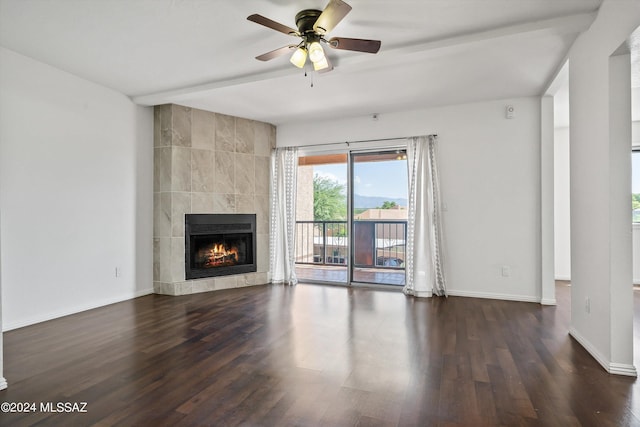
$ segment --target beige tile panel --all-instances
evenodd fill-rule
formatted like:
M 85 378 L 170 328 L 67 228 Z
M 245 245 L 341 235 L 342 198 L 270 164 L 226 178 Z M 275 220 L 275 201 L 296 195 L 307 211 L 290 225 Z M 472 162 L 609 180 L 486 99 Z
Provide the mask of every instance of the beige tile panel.
M 162 142 L 161 135 L 162 135 L 161 128 L 161 113 L 160 115 L 161 107 L 157 105 L 154 109 L 154 124 L 153 133 L 154 147 L 160 147 Z
M 236 287 L 240 288 L 241 287 L 255 286 L 255 273 L 246 273 L 248 274 L 237 275 L 236 278 Z
M 206 214 L 213 213 L 214 209 L 214 197 L 213 193 L 191 193 L 191 213 Z
M 171 282 L 179 282 L 185 280 L 185 249 L 184 238 L 172 238 L 170 243 L 171 247 L 170 257 L 171 255 Z
M 235 153 L 235 194 L 254 195 L 255 193 L 255 168 L 254 155 Z
M 214 150 L 191 149 L 191 192 L 212 192 L 214 187 Z
M 175 290 L 175 286 L 174 288 L 173 284 L 169 283 L 154 281 L 153 285 L 154 289 L 154 293 L 164 295 L 169 295 L 174 296 L 176 295 Z
M 161 282 L 171 282 L 171 238 L 158 238 L 158 252 L 157 250 L 159 267 L 158 272 L 159 274 L 157 279 Z
M 270 258 L 269 247 L 269 234 L 257 234 L 256 238 L 257 242 L 256 246 L 257 258 L 257 273 L 266 273 L 269 269 Z
M 256 229 L 257 233 L 262 234 L 269 234 L 270 226 L 270 211 L 269 196 L 257 195 L 254 202 L 256 217 Z
M 159 281 L 160 279 L 160 238 L 154 238 L 153 241 L 153 281 Z
M 269 273 L 254 273 L 255 275 L 255 284 L 258 285 L 264 285 L 270 283 Z
M 178 293 L 178 295 L 189 295 L 194 293 L 193 290 L 193 285 L 192 281 L 188 281 L 176 284 L 176 288 Z
M 235 194 L 213 194 L 213 213 L 235 213 Z
M 270 143 L 271 125 L 263 122 L 253 121 L 254 131 L 254 152 L 256 156 L 270 156 L 271 150 Z
M 167 192 L 162 192 L 160 193 L 154 193 L 154 237 L 171 237 L 171 193 Z
M 248 195 L 244 195 L 236 194 L 235 198 L 236 202 L 235 213 L 239 213 L 248 214 L 255 213 L 254 196 Z
M 216 151 L 215 156 L 214 187 L 213 192 L 222 194 L 229 193 L 235 193 L 235 155 L 232 153 L 221 151 Z
M 191 149 L 180 147 L 171 147 L 171 191 L 191 191 Z
M 171 191 L 171 186 L 172 155 L 170 147 L 160 147 L 154 149 L 154 191 Z
M 184 229 L 185 213 L 191 213 L 191 194 L 184 192 L 171 192 L 171 237 L 184 237 Z
M 158 145 L 161 147 L 167 147 L 171 146 L 172 140 L 172 112 L 171 105 L 168 104 L 154 107 L 159 110 L 160 122 L 160 141 Z
M 172 104 L 172 136 L 171 145 L 175 147 L 191 147 L 191 108 Z
M 214 278 L 208 278 L 206 279 L 200 279 L 192 281 L 192 293 L 198 293 L 207 292 L 216 290 L 216 284 Z
M 270 189 L 270 158 L 262 156 L 255 156 L 255 195 L 269 195 Z
M 216 113 L 215 118 L 215 149 L 219 151 L 231 152 L 235 152 L 235 117 L 225 115 Z
M 254 140 L 255 138 L 254 121 L 246 119 L 240 118 L 236 118 L 235 151 L 239 153 L 252 154 L 254 153 Z
M 197 109 L 192 109 L 191 124 L 191 146 L 198 149 L 213 150 L 215 149 L 215 115 L 214 113 Z
M 237 275 L 229 275 L 231 276 L 226 276 L 216 277 L 215 280 L 215 284 L 216 290 L 228 289 L 237 287 Z
M 276 147 L 276 134 L 277 130 L 275 126 L 271 125 L 269 127 L 270 132 L 269 137 L 269 145 L 271 150 L 275 149 Z

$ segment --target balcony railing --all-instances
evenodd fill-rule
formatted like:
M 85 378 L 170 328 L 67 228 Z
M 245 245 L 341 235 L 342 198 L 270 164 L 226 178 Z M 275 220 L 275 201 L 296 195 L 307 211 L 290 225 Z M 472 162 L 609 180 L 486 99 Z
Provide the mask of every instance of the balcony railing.
M 400 220 L 361 220 L 353 222 L 353 257 L 355 267 L 365 268 L 370 267 L 390 269 L 404 269 L 406 242 L 406 221 Z M 346 266 L 348 262 L 348 246 L 349 242 L 347 221 L 296 221 L 296 263 L 301 264 L 330 265 L 339 265 Z
M 303 264 L 338 265 L 347 265 L 347 250 L 348 246 L 347 227 L 347 221 L 296 221 L 296 263 Z

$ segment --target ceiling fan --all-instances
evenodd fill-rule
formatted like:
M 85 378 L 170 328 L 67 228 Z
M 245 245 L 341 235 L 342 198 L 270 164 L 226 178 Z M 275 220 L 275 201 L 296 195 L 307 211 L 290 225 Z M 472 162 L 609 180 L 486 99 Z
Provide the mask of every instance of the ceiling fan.
M 312 9 L 305 9 L 296 14 L 295 18 L 297 30 L 284 25 L 258 14 L 254 14 L 247 17 L 248 20 L 291 36 L 299 37 L 303 39 L 297 44 L 288 45 L 255 57 L 259 60 L 266 61 L 293 52 L 289 61 L 299 68 L 303 68 L 308 57 L 312 63 L 315 71 L 322 72 L 332 71 L 333 67 L 322 46 L 323 43 L 334 49 L 348 50 L 371 53 L 378 53 L 382 41 L 376 40 L 335 37 L 326 40 L 325 35 L 331 31 L 353 8 L 342 0 L 331 0 L 323 11 Z

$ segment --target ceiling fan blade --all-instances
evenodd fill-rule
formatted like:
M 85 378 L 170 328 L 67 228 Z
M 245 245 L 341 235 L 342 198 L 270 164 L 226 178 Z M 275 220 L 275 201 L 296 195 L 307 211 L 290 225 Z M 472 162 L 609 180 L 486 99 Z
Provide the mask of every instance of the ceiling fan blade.
M 272 59 L 286 54 L 291 52 L 298 47 L 296 45 L 288 45 L 263 54 L 256 57 L 257 60 L 263 61 L 267 61 Z
M 254 14 L 247 17 L 247 21 L 248 20 L 280 32 L 285 34 L 297 36 L 298 34 L 297 30 L 294 29 L 258 14 Z
M 381 41 L 377 40 L 360 39 L 337 37 L 329 39 L 328 43 L 332 48 L 336 49 L 347 50 L 371 53 L 377 53 L 381 46 Z
M 330 32 L 351 10 L 353 8 L 342 0 L 330 0 L 330 2 L 318 18 L 313 27 L 314 31 L 320 34 L 324 34 Z

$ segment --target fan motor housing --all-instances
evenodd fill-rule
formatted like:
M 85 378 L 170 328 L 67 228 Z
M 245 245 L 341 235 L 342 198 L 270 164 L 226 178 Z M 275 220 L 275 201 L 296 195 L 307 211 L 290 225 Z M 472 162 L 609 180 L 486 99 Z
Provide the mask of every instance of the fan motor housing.
M 301 11 L 297 13 L 295 18 L 296 24 L 300 33 L 302 34 L 315 33 L 313 27 L 319 16 L 321 15 L 322 11 L 313 9 L 307 9 Z

